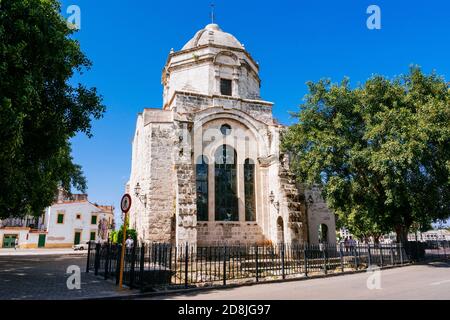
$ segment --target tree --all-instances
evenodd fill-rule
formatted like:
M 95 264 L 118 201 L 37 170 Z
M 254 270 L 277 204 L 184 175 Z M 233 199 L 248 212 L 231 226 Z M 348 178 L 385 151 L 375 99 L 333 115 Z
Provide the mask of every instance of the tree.
M 292 114 L 298 119 L 298 123 L 289 128 L 283 136 L 282 148 L 292 155 L 292 166 L 299 179 L 310 184 L 319 184 L 329 205 L 351 232 L 360 237 L 377 236 L 395 230 L 399 241 L 406 241 L 408 231 L 414 222 L 426 227 L 433 221 L 447 218 L 450 214 L 450 85 L 434 73 L 425 76 L 418 67 L 412 67 L 409 73 L 391 80 L 381 76 L 375 76 L 355 89 L 350 88 L 348 79 L 344 79 L 341 84 L 332 84 L 328 79 L 314 83 L 308 83 L 309 91 L 299 112 Z
M 87 88 L 81 84 L 73 86 L 69 83 L 75 72 L 81 73 L 90 67 L 91 63 L 82 52 L 78 42 L 70 37 L 74 31 L 69 28 L 60 13 L 60 5 L 57 0 L 2 0 L 0 12 L 0 209 L 0 217 L 32 215 L 41 215 L 44 209 L 53 202 L 58 186 L 70 191 L 72 186 L 84 193 L 86 182 L 80 166 L 74 163 L 71 154 L 70 139 L 80 132 L 91 138 L 91 120 L 101 118 L 105 110 L 95 88 Z
M 126 240 L 130 235 L 136 244 L 137 240 L 137 234 L 136 230 L 132 229 L 127 229 L 126 232 Z M 117 231 L 117 241 L 120 245 L 122 243 L 123 235 L 123 228 L 122 228 Z

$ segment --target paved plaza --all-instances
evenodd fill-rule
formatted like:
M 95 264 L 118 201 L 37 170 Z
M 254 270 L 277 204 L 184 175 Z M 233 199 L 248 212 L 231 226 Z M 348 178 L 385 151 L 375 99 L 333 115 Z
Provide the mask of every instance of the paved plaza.
M 35 300 L 38 299 L 60 299 L 64 300 L 96 298 L 101 297 L 114 297 L 122 295 L 127 295 L 131 293 L 129 289 L 125 289 L 120 291 L 116 285 L 110 281 L 105 281 L 100 277 L 96 277 L 93 273 L 85 274 L 86 260 L 87 254 L 59 254 L 55 252 L 51 255 L 47 255 L 37 254 L 24 256 L 19 254 L 13 255 L 0 255 L 0 300 L 23 299 Z M 66 272 L 69 266 L 79 266 L 81 270 L 81 290 L 69 290 L 67 286 L 67 281 L 69 276 Z

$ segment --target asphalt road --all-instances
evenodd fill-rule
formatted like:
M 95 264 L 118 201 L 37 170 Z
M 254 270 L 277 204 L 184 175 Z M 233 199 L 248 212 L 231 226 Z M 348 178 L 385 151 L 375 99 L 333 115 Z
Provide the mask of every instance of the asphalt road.
M 450 300 L 450 263 L 434 263 L 426 265 L 418 265 L 380 271 L 373 273 L 363 273 L 326 278 L 281 283 L 261 284 L 250 286 L 193 293 L 173 296 L 155 297 L 150 299 L 203 300 L 323 300 Z

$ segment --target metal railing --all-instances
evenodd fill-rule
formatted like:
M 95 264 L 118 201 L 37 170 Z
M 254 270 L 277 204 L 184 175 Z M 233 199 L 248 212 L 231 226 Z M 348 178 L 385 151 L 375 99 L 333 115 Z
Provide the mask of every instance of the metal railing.
M 403 265 L 411 262 L 411 248 L 400 244 L 359 244 L 351 246 L 337 245 L 283 244 L 268 246 L 212 246 L 176 245 L 161 243 L 153 243 L 125 249 L 124 272 L 123 283 L 131 288 L 145 290 L 160 287 L 172 288 L 213 285 L 225 285 L 232 282 L 255 281 L 265 281 L 301 277 L 363 269 L 375 266 L 384 267 L 388 266 Z M 115 279 L 118 284 L 121 245 L 105 244 L 89 245 L 86 272 L 93 272 L 107 279 Z M 439 258 L 449 258 L 443 252 L 450 253 L 447 242 L 447 247 L 426 250 L 439 250 Z

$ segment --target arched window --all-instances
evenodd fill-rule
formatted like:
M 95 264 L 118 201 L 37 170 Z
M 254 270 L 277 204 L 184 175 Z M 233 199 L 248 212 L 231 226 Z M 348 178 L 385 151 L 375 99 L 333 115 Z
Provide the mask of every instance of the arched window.
M 237 155 L 235 150 L 231 147 L 226 145 L 222 145 L 217 150 L 215 154 L 215 221 L 239 221 L 237 186 L 237 176 L 236 172 L 237 162 Z
M 245 213 L 246 221 L 256 221 L 256 217 L 255 194 L 255 166 L 254 162 L 250 159 L 246 159 L 244 166 L 244 178 L 245 200 Z
M 197 201 L 197 217 L 198 221 L 208 221 L 208 164 L 206 156 L 200 156 L 196 164 L 196 179 Z
M 327 243 L 328 241 L 328 226 L 325 224 L 320 224 L 319 227 L 318 233 L 319 243 Z

